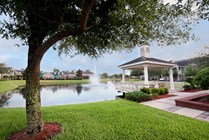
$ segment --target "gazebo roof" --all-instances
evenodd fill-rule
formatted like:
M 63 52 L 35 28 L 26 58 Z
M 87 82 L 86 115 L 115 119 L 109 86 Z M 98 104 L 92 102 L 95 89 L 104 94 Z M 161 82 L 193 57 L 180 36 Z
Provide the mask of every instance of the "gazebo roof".
M 148 65 L 149 68 L 158 68 L 173 67 L 176 65 L 175 63 L 159 59 L 146 57 L 142 56 L 142 57 L 137 58 L 121 65 L 119 65 L 120 68 L 125 69 L 143 69 L 144 64 L 145 65 Z

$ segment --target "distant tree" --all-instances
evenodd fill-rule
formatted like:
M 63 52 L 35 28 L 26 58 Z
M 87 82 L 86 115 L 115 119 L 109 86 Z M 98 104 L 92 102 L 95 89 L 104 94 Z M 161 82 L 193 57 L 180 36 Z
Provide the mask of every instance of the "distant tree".
M 83 74 L 82 70 L 78 69 L 80 70 L 76 71 L 76 76 L 82 79 L 82 74 Z
M 51 47 L 56 48 L 56 42 L 61 46 L 58 47 L 59 53 L 72 54 L 72 50 L 77 54 L 81 54 L 88 55 L 92 57 L 96 57 L 107 52 L 118 50 L 131 50 L 137 45 L 147 44 L 153 41 L 155 41 L 162 45 L 162 44 L 167 45 L 185 42 L 191 37 L 190 32 L 190 28 L 186 22 L 182 19 L 189 13 L 185 9 L 181 9 L 177 7 L 163 4 L 161 0 L 77 0 L 0 0 L 0 14 L 9 17 L 9 20 L 0 19 L 0 34 L 5 38 L 15 38 L 19 37 L 29 47 L 28 52 L 28 61 L 26 71 L 26 93 L 25 91 L 26 102 L 27 134 L 37 134 L 43 130 L 43 125 L 40 100 L 41 101 L 39 89 L 40 85 L 40 66 L 43 56 Z
M 162 75 L 162 69 L 150 69 L 149 72 L 149 77 L 151 77 L 151 79 L 156 80 Z
M 174 70 L 173 68 L 173 77 L 176 78 L 177 78 L 178 74 L 176 67 Z
M 54 73 L 58 74 L 60 71 L 59 69 L 55 68 L 53 70 Z
M 122 74 L 114 74 L 110 77 L 117 78 L 122 78 Z
M 197 74 L 198 70 L 194 65 L 190 64 L 191 65 L 186 66 L 186 69 L 185 76 L 193 77 Z
M 108 78 L 109 77 L 108 73 L 102 73 L 101 76 L 103 78 Z
M 197 65 L 198 70 L 205 69 L 203 68 L 209 67 L 209 54 L 207 54 L 204 56 L 193 58 L 192 62 Z
M 130 76 L 133 76 L 138 77 L 144 74 L 143 71 L 139 70 L 132 70 L 130 74 Z

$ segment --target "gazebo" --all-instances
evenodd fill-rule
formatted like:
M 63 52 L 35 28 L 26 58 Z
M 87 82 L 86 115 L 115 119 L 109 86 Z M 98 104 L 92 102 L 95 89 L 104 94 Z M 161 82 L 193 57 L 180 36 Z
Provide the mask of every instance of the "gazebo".
M 122 78 L 122 82 L 125 82 L 125 70 L 144 70 L 144 84 L 149 86 L 148 73 L 148 69 L 152 69 L 167 68 L 169 69 L 169 75 L 170 85 L 170 89 L 172 90 L 176 89 L 174 88 L 173 73 L 173 69 L 176 65 L 176 64 L 169 61 L 167 61 L 155 58 L 151 58 L 150 55 L 150 51 L 149 46 L 145 45 L 143 46 L 142 46 L 140 50 L 141 56 L 141 57 L 135 59 L 123 64 L 119 66 L 123 71 Z

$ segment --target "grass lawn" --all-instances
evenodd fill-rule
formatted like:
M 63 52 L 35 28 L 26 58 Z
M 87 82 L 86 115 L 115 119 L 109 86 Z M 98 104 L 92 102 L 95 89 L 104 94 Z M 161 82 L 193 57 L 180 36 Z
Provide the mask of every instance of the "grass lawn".
M 112 101 L 108 101 L 96 103 L 83 104 L 73 105 L 69 105 L 53 107 L 44 107 L 42 108 L 44 120 L 46 122 L 58 122 L 62 124 L 63 128 L 63 132 L 59 135 L 54 138 L 56 140 L 104 140 L 161 140 L 183 140 L 208 140 L 209 136 L 208 129 L 209 131 L 209 123 L 181 116 L 144 106 L 134 102 L 123 100 L 116 100 Z M 13 109 L 0 109 L 0 139 L 5 139 L 11 134 L 25 127 L 26 120 L 25 117 L 25 108 L 15 108 Z
M 25 84 L 25 80 L 9 80 L 5 81 L 0 81 L 0 93 L 4 93 L 4 92 L 18 88 L 20 86 L 24 86 Z M 86 84 L 90 81 L 88 80 L 84 79 L 86 80 L 41 80 L 41 85 L 49 85 L 54 84 L 52 85 L 61 84 Z

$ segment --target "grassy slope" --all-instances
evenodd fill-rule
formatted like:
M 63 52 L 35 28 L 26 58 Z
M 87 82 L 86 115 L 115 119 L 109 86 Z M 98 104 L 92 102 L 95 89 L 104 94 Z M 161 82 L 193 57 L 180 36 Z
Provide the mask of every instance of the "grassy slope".
M 0 93 L 1 93 L 11 90 L 16 89 L 17 87 L 25 85 L 25 81 L 23 80 L 9 80 L 5 81 L 0 81 Z M 84 84 L 88 83 L 88 80 L 41 80 L 41 85 L 45 85 L 54 84 L 52 85 L 59 84 Z
M 141 105 L 130 101 L 120 100 L 113 101 L 109 101 L 97 103 L 84 104 L 74 105 L 70 105 L 54 107 L 46 107 L 42 108 L 43 112 L 44 122 L 60 122 L 63 126 L 63 133 L 53 139 L 66 140 L 64 139 L 75 140 L 101 140 L 106 139 L 119 140 L 147 140 L 160 140 L 171 139 L 176 140 L 180 139 L 195 140 L 199 139 L 204 140 L 208 140 L 209 136 L 208 130 L 209 128 L 209 123 L 197 120 L 158 110 Z M 25 110 L 22 108 L 15 109 L 0 109 L 0 139 L 5 139 L 11 134 L 25 127 Z

